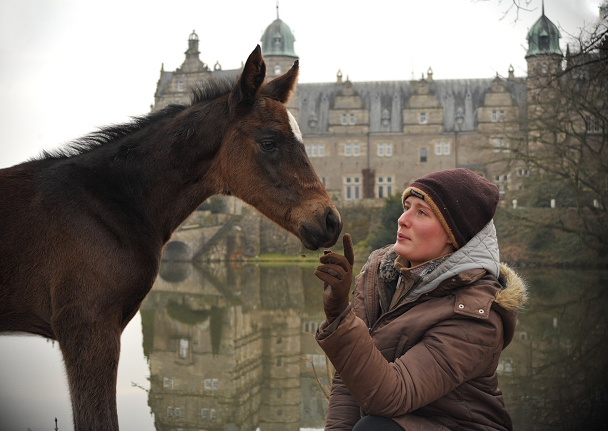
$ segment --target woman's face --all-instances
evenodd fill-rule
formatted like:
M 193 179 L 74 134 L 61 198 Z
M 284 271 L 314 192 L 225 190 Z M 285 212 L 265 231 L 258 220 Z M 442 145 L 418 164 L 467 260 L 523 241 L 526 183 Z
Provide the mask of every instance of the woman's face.
M 447 234 L 439 220 L 430 207 L 424 200 L 410 195 L 405 199 L 404 206 L 404 213 L 398 218 L 398 233 L 396 242 L 394 248 L 395 252 L 410 262 L 413 267 L 445 255 L 454 250 L 452 243 L 448 238 Z

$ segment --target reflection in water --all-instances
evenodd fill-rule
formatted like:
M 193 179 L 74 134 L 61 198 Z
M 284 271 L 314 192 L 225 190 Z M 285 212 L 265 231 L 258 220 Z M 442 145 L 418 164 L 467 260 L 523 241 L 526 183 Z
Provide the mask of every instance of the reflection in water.
M 327 404 L 313 370 L 313 365 L 324 386 L 328 383 L 325 359 L 311 334 L 323 319 L 320 282 L 313 275 L 314 267 L 237 265 L 221 263 L 201 264 L 163 262 L 159 278 L 141 308 L 144 349 L 150 368 L 149 404 L 154 415 L 156 430 L 297 430 L 301 428 L 323 428 Z M 524 273 L 530 286 L 531 298 L 526 310 L 520 316 L 514 340 L 502 355 L 498 371 L 501 388 L 516 431 L 603 430 L 607 422 L 603 408 L 608 402 L 608 358 L 607 352 L 608 272 L 591 272 L 530 270 Z
M 223 263 L 201 264 L 163 262 L 159 277 L 141 308 L 144 350 L 150 366 L 149 404 L 154 415 L 156 430 L 255 430 L 297 430 L 303 427 L 322 429 L 327 405 L 313 372 L 312 362 L 323 384 L 327 386 L 326 363 L 311 333 L 323 318 L 318 283 L 314 277 L 312 267 L 304 270 L 293 266 L 276 267 L 238 266 Z
M 608 289 L 608 273 L 595 271 L 536 270 L 526 273 L 532 296 L 526 311 L 521 314 L 513 343 L 503 352 L 499 369 L 500 381 L 508 408 L 513 417 L 515 430 L 605 430 L 608 418 L 606 406 L 608 402 Z

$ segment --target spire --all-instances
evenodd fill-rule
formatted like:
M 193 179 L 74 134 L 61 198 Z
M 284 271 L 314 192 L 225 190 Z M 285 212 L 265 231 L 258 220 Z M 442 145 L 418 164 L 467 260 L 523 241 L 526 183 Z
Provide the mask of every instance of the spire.
M 276 18 L 277 20 L 280 19 L 279 16 L 279 0 L 277 0 L 276 9 L 277 18 Z
M 544 0 L 542 0 L 542 16 L 546 15 L 545 14 L 544 7 Z M 278 4 L 277 6 L 278 9 Z M 278 3 L 278 1 L 276 2 Z

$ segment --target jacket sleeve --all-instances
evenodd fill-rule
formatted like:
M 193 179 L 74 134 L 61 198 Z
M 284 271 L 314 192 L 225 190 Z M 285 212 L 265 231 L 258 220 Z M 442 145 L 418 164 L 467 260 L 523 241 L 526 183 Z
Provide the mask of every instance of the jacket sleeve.
M 336 373 L 333 380 L 331 390 L 328 409 L 327 413 L 325 430 L 350 431 L 361 417 L 361 409 L 348 390 L 337 373 Z
M 430 328 L 422 339 L 394 362 L 388 362 L 377 348 L 363 321 L 350 311 L 331 334 L 324 334 L 324 338 L 317 337 L 319 345 L 326 353 L 352 396 L 365 413 L 387 417 L 394 417 L 409 413 L 438 399 L 466 381 L 479 375 L 490 366 L 500 352 L 502 345 L 502 324 L 498 316 L 483 321 L 463 318 L 452 318 Z M 494 340 L 491 345 L 483 344 L 488 339 Z

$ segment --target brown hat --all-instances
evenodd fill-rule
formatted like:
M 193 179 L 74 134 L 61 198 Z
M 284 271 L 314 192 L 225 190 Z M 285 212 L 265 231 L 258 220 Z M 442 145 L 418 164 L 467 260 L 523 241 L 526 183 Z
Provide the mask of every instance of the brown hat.
M 496 186 L 484 178 L 467 169 L 460 168 L 431 173 L 416 180 L 403 192 L 402 203 L 410 195 L 423 199 L 430 205 L 433 211 L 440 221 L 456 249 L 460 248 L 476 235 L 485 225 L 491 221 L 495 213 L 499 199 L 499 192 Z

